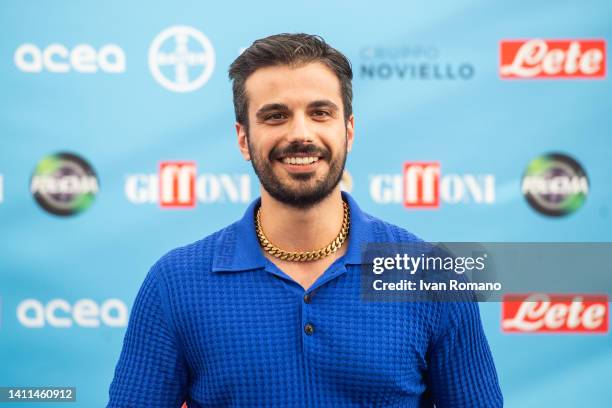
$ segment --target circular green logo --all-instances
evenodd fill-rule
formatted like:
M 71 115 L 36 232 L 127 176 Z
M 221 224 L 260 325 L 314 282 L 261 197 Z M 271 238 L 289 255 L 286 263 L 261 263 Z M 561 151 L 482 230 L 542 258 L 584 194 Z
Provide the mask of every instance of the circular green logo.
M 82 158 L 72 153 L 62 152 L 43 158 L 37 165 L 31 178 L 30 189 L 36 201 L 43 209 L 52 214 L 60 216 L 69 216 L 82 212 L 91 206 L 99 189 L 98 179 L 91 165 Z
M 584 203 L 589 191 L 589 180 L 582 166 L 574 159 L 565 154 L 557 153 L 550 153 L 532 160 L 529 164 L 522 179 L 522 192 L 533 209 L 547 216 L 563 216 L 578 210 Z

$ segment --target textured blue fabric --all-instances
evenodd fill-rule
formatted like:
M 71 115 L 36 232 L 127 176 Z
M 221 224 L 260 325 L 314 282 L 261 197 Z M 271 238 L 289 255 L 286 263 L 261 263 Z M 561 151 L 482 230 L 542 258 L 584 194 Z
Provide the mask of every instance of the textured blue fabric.
M 207 407 L 433 407 L 502 407 L 502 397 L 491 353 L 482 329 L 478 303 L 360 302 L 360 244 L 368 242 L 413 242 L 419 239 L 408 232 L 363 213 L 349 194 L 343 193 L 351 208 L 351 226 L 347 253 L 332 264 L 307 291 L 263 256 L 254 233 L 254 211 L 260 200 L 252 203 L 241 220 L 195 243 L 173 250 L 161 258 L 150 270 L 135 300 L 110 393 L 109 407 L 180 407 L 185 400 L 190 408 Z M 304 328 L 308 323 L 315 329 L 310 335 Z M 311 295 L 310 303 L 303 300 L 305 292 Z

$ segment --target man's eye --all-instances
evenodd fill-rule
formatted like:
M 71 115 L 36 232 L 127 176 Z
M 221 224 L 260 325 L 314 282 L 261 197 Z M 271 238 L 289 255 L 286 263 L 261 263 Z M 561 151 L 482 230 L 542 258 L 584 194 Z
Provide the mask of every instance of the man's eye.
M 280 113 L 273 113 L 267 116 L 266 115 L 266 120 L 281 120 L 285 118 L 284 114 Z
M 330 113 L 326 111 L 318 110 L 319 111 L 314 111 L 313 114 L 315 116 L 330 116 Z

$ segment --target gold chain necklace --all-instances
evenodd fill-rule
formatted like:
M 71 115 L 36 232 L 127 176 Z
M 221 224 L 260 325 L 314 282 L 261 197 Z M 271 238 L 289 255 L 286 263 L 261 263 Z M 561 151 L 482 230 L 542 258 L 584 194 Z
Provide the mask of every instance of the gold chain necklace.
M 256 233 L 260 244 L 263 249 L 271 255 L 282 260 L 301 262 L 315 261 L 326 257 L 340 249 L 348 236 L 350 221 L 350 213 L 348 204 L 343 200 L 344 215 L 341 229 L 337 237 L 329 244 L 325 247 L 315 251 L 297 252 L 293 252 L 282 250 L 274 245 L 266 238 L 261 225 L 261 206 L 256 210 Z

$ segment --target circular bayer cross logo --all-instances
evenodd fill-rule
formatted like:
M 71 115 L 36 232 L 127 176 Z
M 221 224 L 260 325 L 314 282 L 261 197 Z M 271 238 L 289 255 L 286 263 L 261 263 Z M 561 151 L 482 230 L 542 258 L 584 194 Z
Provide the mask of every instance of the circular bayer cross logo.
M 98 179 L 91 165 L 82 158 L 72 153 L 61 152 L 44 158 L 38 163 L 31 178 L 30 189 L 37 203 L 45 210 L 52 214 L 62 216 L 69 216 L 82 212 L 91 206 L 99 189 Z
M 589 191 L 589 182 L 586 173 L 581 165 L 571 157 L 560 153 L 551 153 L 536 158 L 530 162 L 523 177 L 522 186 L 522 191 L 529 204 L 540 213 L 550 216 L 562 216 L 573 212 L 580 208 L 585 201 Z
M 215 52 L 209 40 L 204 34 L 192 27 L 186 26 L 173 26 L 162 31 L 153 41 L 149 49 L 148 61 L 151 72 L 156 81 L 169 90 L 176 92 L 191 92 L 203 86 L 210 78 L 214 69 L 215 61 Z

